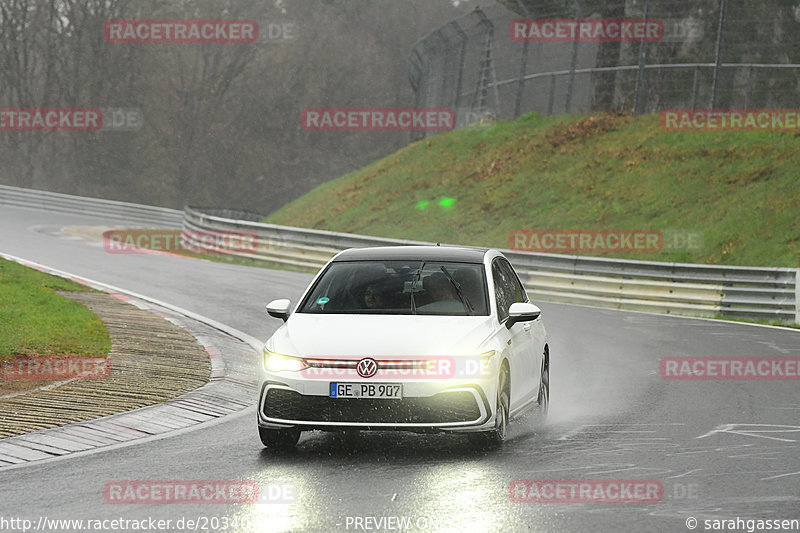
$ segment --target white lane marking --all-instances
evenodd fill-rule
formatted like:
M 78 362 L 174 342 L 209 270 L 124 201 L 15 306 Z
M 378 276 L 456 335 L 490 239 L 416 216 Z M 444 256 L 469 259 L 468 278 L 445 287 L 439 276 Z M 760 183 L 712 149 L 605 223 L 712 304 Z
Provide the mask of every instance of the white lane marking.
M 767 480 L 778 479 L 779 478 L 797 475 L 800 475 L 800 471 L 796 472 L 790 473 L 786 473 L 774 476 L 759 479 L 762 480 L 760 481 Z
M 623 468 L 619 468 L 608 470 L 603 470 L 588 472 L 588 474 L 595 475 L 602 475 L 617 472 L 624 472 L 638 470 L 642 467 L 639 467 L 635 464 L 630 464 L 628 465 L 623 465 L 622 464 Z
M 675 479 L 683 477 L 698 471 L 704 470 L 700 468 L 701 469 L 693 469 L 686 472 L 675 476 L 671 476 L 667 479 Z
M 729 455 L 726 457 L 733 459 L 745 458 L 752 459 L 762 458 L 763 459 L 773 459 L 780 455 L 784 454 L 786 451 L 786 449 L 780 449 L 776 450 L 753 451 L 752 453 L 735 455 Z
M 604 309 L 610 313 L 632 313 L 638 315 L 663 318 L 667 317 L 680 320 L 709 322 L 712 324 L 700 324 L 696 323 L 680 324 L 668 324 L 683 327 L 706 327 L 716 325 L 722 327 L 728 324 L 735 325 L 743 325 L 748 326 L 782 330 L 800 334 L 800 329 L 789 327 L 745 322 L 728 319 L 719 319 L 679 315 L 672 315 L 654 312 L 623 309 Z M 598 312 L 602 313 L 601 308 L 594 307 L 587 305 L 571 303 L 549 302 L 561 306 L 567 306 L 587 308 L 592 309 Z M 729 336 L 730 332 L 723 332 L 719 334 Z M 644 319 L 641 323 L 649 325 Z M 623 319 L 631 318 L 633 317 L 623 317 Z M 715 334 L 712 331 L 707 334 Z
M 793 439 L 763 435 L 762 433 L 789 433 L 800 432 L 800 426 L 781 425 L 773 424 L 761 424 L 743 423 L 741 424 L 724 424 L 696 438 L 701 439 L 720 433 L 726 433 L 761 438 L 786 442 L 797 442 Z M 782 429 L 747 429 L 749 428 L 784 428 Z
M 690 455 L 702 453 L 718 452 L 726 450 L 733 450 L 745 448 L 746 449 L 753 449 L 754 445 L 752 444 L 738 444 L 736 445 L 717 446 L 713 446 L 706 448 L 698 448 L 686 449 L 683 451 L 677 452 L 672 455 Z
M 776 351 L 786 354 L 795 353 L 799 351 L 798 348 L 790 349 L 785 349 L 779 346 L 772 341 L 758 340 L 756 342 L 760 344 L 763 344 Z
M 756 433 L 750 432 L 743 432 L 729 431 L 728 433 L 740 435 L 745 436 L 749 436 L 779 441 L 784 442 L 796 442 L 796 440 L 791 439 L 787 439 L 762 435 Z
M 610 423 L 606 424 L 582 424 L 570 429 L 555 440 L 568 440 L 575 435 L 580 433 L 590 428 L 610 428 L 621 427 L 619 428 L 640 426 L 657 427 L 653 430 L 623 430 L 619 431 L 613 430 L 605 430 L 601 433 L 652 433 L 656 432 L 658 428 L 666 426 L 681 426 L 686 425 L 683 423 Z
M 700 436 L 695 438 L 700 439 L 719 433 L 726 432 L 734 428 L 734 424 L 725 424 L 727 425 L 722 425 Z

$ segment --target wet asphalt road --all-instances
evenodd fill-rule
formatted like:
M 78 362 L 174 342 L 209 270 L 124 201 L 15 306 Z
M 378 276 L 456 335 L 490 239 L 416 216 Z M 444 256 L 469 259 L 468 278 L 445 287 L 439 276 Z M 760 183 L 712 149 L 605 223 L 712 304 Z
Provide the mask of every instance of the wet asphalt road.
M 797 381 L 669 381 L 659 375 L 659 361 L 666 356 L 800 356 L 800 332 L 726 323 L 541 303 L 551 345 L 551 413 L 545 425 L 533 415 L 512 424 L 510 439 L 501 451 L 477 452 L 460 436 L 362 432 L 356 439 L 315 432 L 304 434 L 295 453 L 279 454 L 263 450 L 256 434 L 255 407 L 219 422 L 153 441 L 0 472 L 0 531 L 7 519 L 83 519 L 172 520 L 168 530 L 181 531 L 179 520 L 201 519 L 197 530 L 222 530 L 237 531 L 689 531 L 690 516 L 700 521 L 694 531 L 709 531 L 722 524 L 705 520 L 748 520 L 800 519 L 800 394 Z M 296 300 L 311 277 L 305 274 L 235 266 L 163 255 L 119 255 L 106 253 L 100 244 L 63 237 L 57 229 L 65 225 L 104 225 L 105 221 L 90 217 L 4 207 L 0 208 L 0 251 L 150 296 L 206 316 L 265 340 L 280 323 L 265 316 L 263 304 L 280 296 Z M 197 505 L 108 504 L 104 501 L 103 485 L 115 480 L 248 480 L 266 487 L 291 489 L 292 504 Z M 517 479 L 594 480 L 638 479 L 659 481 L 663 487 L 662 501 L 647 503 L 536 503 L 511 501 L 508 486 Z M 48 531 L 77 530 L 50 524 Z

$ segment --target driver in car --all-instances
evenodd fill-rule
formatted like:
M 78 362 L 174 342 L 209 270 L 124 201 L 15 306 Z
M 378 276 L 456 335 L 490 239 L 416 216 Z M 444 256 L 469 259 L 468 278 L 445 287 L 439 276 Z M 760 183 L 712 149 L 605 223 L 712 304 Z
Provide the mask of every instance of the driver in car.
M 464 307 L 457 294 L 452 283 L 447 278 L 443 273 L 436 272 L 428 276 L 423 279 L 423 287 L 425 290 L 426 300 L 426 304 L 419 307 L 419 310 L 432 313 L 459 313 L 463 311 Z

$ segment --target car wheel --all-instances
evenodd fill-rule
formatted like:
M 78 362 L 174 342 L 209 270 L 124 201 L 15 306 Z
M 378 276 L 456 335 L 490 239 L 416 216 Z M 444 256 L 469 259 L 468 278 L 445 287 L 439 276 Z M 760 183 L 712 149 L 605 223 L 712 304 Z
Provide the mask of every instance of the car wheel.
M 495 448 L 501 446 L 506 437 L 509 415 L 509 407 L 510 403 L 508 385 L 508 371 L 504 369 L 501 373 L 498 381 L 497 410 L 495 420 L 495 427 L 488 431 L 477 433 L 473 433 L 469 435 L 472 443 L 484 448 Z
M 300 429 L 282 429 L 278 430 L 259 427 L 259 436 L 262 443 L 265 447 L 281 450 L 289 450 L 295 447 L 299 439 L 300 433 Z
M 544 418 L 547 414 L 549 409 L 550 399 L 549 367 L 549 363 L 546 357 L 543 362 L 541 374 L 540 386 L 538 398 L 539 408 L 539 414 Z

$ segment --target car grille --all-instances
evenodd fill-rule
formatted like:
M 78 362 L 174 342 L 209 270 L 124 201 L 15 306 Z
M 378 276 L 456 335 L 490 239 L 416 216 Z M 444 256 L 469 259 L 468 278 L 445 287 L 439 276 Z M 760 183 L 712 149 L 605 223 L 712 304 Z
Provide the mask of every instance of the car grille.
M 473 394 L 468 391 L 443 392 L 430 397 L 416 398 L 404 398 L 399 400 L 358 398 L 332 398 L 325 396 L 306 396 L 290 390 L 275 388 L 268 390 L 262 413 L 268 418 L 294 421 L 350 423 L 413 424 L 438 424 L 476 421 L 481 415 L 480 409 Z

